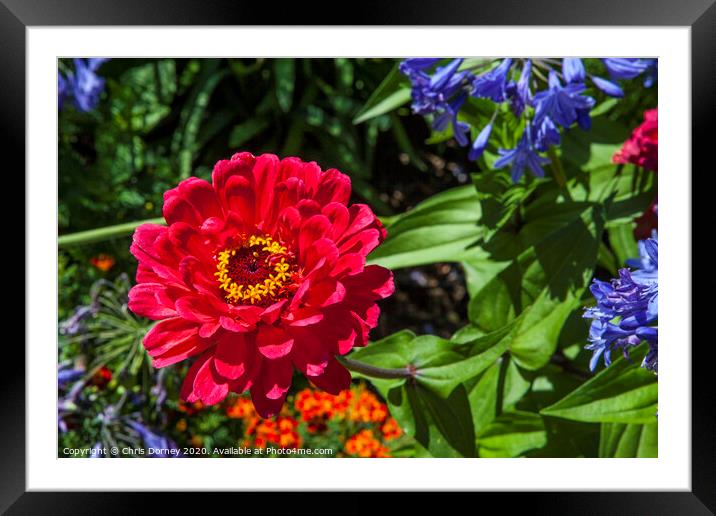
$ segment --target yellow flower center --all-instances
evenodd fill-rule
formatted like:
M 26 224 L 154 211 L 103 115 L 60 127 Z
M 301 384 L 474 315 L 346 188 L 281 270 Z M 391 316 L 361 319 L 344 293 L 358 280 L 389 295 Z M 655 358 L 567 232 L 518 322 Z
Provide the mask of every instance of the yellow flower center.
M 293 283 L 293 275 L 296 271 L 294 258 L 287 248 L 267 235 L 253 235 L 248 238 L 243 238 L 239 245 L 227 247 L 216 255 L 216 277 L 220 287 L 224 291 L 226 301 L 236 304 L 268 305 L 277 300 L 287 296 Z

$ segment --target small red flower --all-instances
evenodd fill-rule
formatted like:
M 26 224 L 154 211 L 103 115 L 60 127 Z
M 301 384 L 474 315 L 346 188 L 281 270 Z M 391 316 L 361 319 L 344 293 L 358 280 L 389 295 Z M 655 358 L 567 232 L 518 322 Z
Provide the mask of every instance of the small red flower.
M 116 261 L 114 257 L 110 255 L 106 254 L 100 254 L 95 256 L 90 259 L 90 262 L 94 267 L 103 272 L 107 272 L 115 265 Z
M 163 214 L 168 226 L 145 224 L 136 228 L 130 252 L 138 259 L 137 284 L 130 292 L 129 308 L 137 314 L 159 321 L 143 340 L 155 367 L 162 367 L 196 356 L 181 389 L 181 398 L 213 405 L 224 399 L 228 393 L 249 390 L 258 413 L 265 418 L 280 412 L 296 367 L 316 386 L 336 395 L 350 384 L 350 373 L 334 358 L 368 342 L 368 332 L 377 325 L 379 310 L 376 302 L 394 292 L 392 273 L 383 267 L 365 265 L 366 256 L 385 238 L 385 229 L 366 204 L 348 205 L 351 189 L 349 177 L 334 169 L 323 171 L 315 163 L 293 158 L 279 160 L 276 156 L 239 153 L 214 165 L 211 184 L 192 176 L 164 194 Z
M 620 164 L 632 163 L 654 172 L 658 172 L 658 108 L 644 111 L 644 122 L 635 129 L 629 139 L 625 142 L 620 150 L 616 152 L 613 158 L 613 162 Z
M 658 225 L 657 200 L 655 199 L 643 214 L 635 219 L 636 225 L 634 229 L 634 236 L 639 240 L 643 240 L 652 237 L 652 232 L 658 229 Z
M 105 366 L 103 366 L 97 370 L 92 377 L 91 380 L 92 385 L 94 385 L 100 388 L 104 388 L 112 379 L 113 375 L 111 370 Z

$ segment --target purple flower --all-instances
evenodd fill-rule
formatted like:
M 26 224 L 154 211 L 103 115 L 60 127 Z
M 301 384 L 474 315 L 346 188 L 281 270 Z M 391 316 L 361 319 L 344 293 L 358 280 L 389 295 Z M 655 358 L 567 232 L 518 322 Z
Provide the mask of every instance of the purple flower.
M 74 98 L 74 103 L 78 110 L 88 112 L 94 109 L 99 102 L 99 97 L 104 88 L 104 79 L 98 76 L 95 72 L 97 68 L 103 61 L 98 59 L 74 59 L 75 71 L 69 78 Z
M 535 138 L 535 148 L 543 153 L 550 147 L 554 145 L 559 145 L 561 139 L 559 130 L 549 117 L 547 116 L 537 128 Z
M 550 69 L 549 78 L 549 88 L 545 91 L 537 93 L 534 98 L 535 110 L 534 125 L 539 126 L 545 117 L 549 116 L 555 122 L 566 128 L 570 127 L 578 118 L 578 113 L 582 112 L 583 117 L 595 105 L 595 100 L 591 97 L 580 95 L 585 89 L 584 84 L 570 84 L 562 86 L 555 71 Z
M 467 133 L 469 133 L 470 125 L 457 119 L 459 111 L 468 96 L 465 92 L 453 98 L 444 108 L 443 112 L 436 117 L 433 123 L 433 128 L 438 131 L 443 131 L 447 128 L 448 124 L 452 124 L 453 134 L 459 145 L 463 146 L 467 145 L 468 141 Z
M 409 76 L 413 73 L 424 70 L 436 64 L 440 61 L 440 58 L 409 58 L 402 61 L 399 66 L 399 70 L 404 74 Z
M 549 159 L 539 156 L 536 152 L 532 143 L 531 131 L 528 127 L 524 132 L 520 140 L 514 149 L 499 149 L 498 151 L 501 157 L 494 163 L 494 168 L 499 169 L 511 165 L 510 175 L 514 183 L 517 183 L 522 176 L 526 167 L 529 168 L 533 175 L 537 177 L 544 177 L 543 164 L 549 163 Z
M 623 80 L 635 78 L 645 72 L 649 67 L 649 60 L 636 58 L 606 58 L 602 60 L 610 76 L 611 77 L 616 80 Z
M 506 58 L 495 68 L 476 77 L 472 81 L 472 90 L 471 95 L 475 97 L 488 98 L 496 102 L 501 102 L 505 101 L 507 97 L 506 92 L 507 76 L 513 60 L 510 58 Z
M 606 282 L 595 279 L 590 289 L 598 304 L 586 310 L 583 317 L 593 319 L 590 330 L 590 344 L 585 348 L 594 351 L 589 367 L 594 370 L 600 358 L 604 358 L 605 365 L 611 365 L 611 352 L 615 349 L 620 349 L 627 358 L 630 349 L 646 341 L 650 348 L 641 366 L 653 371 L 658 371 L 658 328 L 656 324 L 658 317 L 658 241 L 655 234 L 654 238 L 639 243 L 641 257 L 637 260 L 630 260 L 629 264 L 634 264 L 638 267 L 635 272 L 625 268 L 619 271 L 619 278 Z
M 68 429 L 64 418 L 77 411 L 78 407 L 75 403 L 80 393 L 84 387 L 84 380 L 78 377 L 61 379 L 63 378 L 58 378 L 58 387 L 62 392 L 69 383 L 74 381 L 73 385 L 67 393 L 58 397 L 58 412 L 57 419 L 60 432 L 65 433 Z M 60 371 L 67 366 L 58 366 L 58 377 L 60 376 Z
M 66 364 L 62 364 L 58 366 L 58 387 L 63 387 L 67 384 L 82 378 L 85 372 L 83 369 L 76 368 L 72 368 Z
M 658 59 L 649 59 L 647 60 L 649 64 L 644 74 L 644 87 L 650 88 L 658 79 Z
M 411 65 L 408 59 L 401 64 L 400 69 L 410 79 L 412 86 L 412 108 L 415 113 L 423 115 L 446 111 L 450 108 L 448 103 L 452 97 L 458 93 L 465 85 L 463 81 L 469 72 L 457 72 L 464 59 L 453 59 L 449 64 L 438 68 L 432 76 L 428 75 L 424 62 Z
M 64 101 L 68 93 L 68 83 L 66 79 L 62 74 L 58 72 L 58 109 L 62 110 L 64 103 Z
M 147 449 L 152 449 L 151 456 L 160 458 L 169 457 L 174 457 L 178 456 L 177 453 L 171 453 L 172 450 L 177 450 L 176 443 L 170 439 L 160 434 L 154 432 L 144 425 L 136 421 L 130 421 L 127 422 L 128 426 L 137 432 L 142 439 Z
M 595 86 L 596 86 L 605 93 L 610 96 L 618 98 L 622 98 L 624 95 L 624 93 L 620 86 L 613 82 L 607 80 L 600 77 L 594 76 L 590 76 L 591 79 Z
M 60 334 L 65 335 L 72 336 L 85 331 L 85 322 L 92 314 L 92 306 L 78 306 L 72 316 L 63 321 L 59 325 L 59 330 Z
M 521 76 L 517 83 L 509 82 L 506 87 L 506 93 L 510 100 L 510 106 L 514 114 L 518 117 L 522 115 L 526 106 L 531 105 L 532 99 L 532 94 L 529 86 L 532 67 L 532 63 L 531 59 L 527 59 L 522 69 Z
M 630 58 L 605 58 L 603 62 L 611 78 L 617 80 L 623 80 L 632 79 L 644 74 L 644 86 L 651 87 L 657 79 L 658 75 L 658 59 Z
M 585 70 L 581 58 L 564 58 L 562 64 L 562 70 L 565 81 L 570 84 L 577 83 L 585 83 Z
M 485 150 L 489 140 L 493 125 L 491 121 L 482 129 L 474 141 L 469 152 L 468 157 L 471 161 L 476 161 L 481 157 Z

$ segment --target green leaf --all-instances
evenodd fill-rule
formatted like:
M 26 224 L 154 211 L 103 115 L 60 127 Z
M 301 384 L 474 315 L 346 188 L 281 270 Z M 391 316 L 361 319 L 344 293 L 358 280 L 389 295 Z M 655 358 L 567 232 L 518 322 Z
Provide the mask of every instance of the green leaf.
M 603 211 L 599 205 L 588 203 L 567 203 L 554 205 L 545 214 L 538 208 L 526 212 L 527 223 L 516 237 L 508 243 L 507 250 L 516 246 L 528 246 L 512 263 L 493 278 L 471 299 L 467 312 L 475 328 L 487 333 L 503 326 L 520 314 L 525 313 L 511 338 L 510 350 L 519 366 L 529 369 L 537 369 L 545 364 L 556 348 L 561 328 L 568 316 L 579 304 L 580 296 L 590 281 L 598 252 L 603 224 Z
M 615 226 L 609 228 L 607 232 L 611 246 L 615 253 L 619 268 L 624 267 L 628 259 L 638 257 L 639 253 L 636 239 L 634 236 L 635 223 L 626 223 Z
M 600 435 L 599 458 L 658 458 L 658 423 L 641 424 L 602 423 Z
M 609 226 L 630 222 L 636 217 L 642 214 L 656 196 L 657 183 L 655 174 L 630 166 L 620 167 L 613 165 L 606 165 L 593 169 L 587 173 L 575 175 L 569 183 L 570 194 L 574 200 L 604 203 L 606 208 L 606 216 Z
M 499 356 L 506 351 L 514 324 L 510 324 L 498 330 L 465 343 L 457 343 L 432 335 L 417 336 L 406 330 L 397 333 L 363 348 L 357 349 L 348 356 L 351 360 L 387 369 L 398 369 L 411 366 L 415 368 L 414 378 L 417 383 L 445 398 L 461 383 L 476 376 L 492 365 Z M 391 386 L 397 383 L 390 379 L 382 379 L 378 382 L 385 382 Z
M 475 433 L 471 415 L 470 406 L 464 386 L 459 386 L 446 398 L 439 397 L 429 389 L 422 388 L 419 382 L 416 387 L 419 398 L 424 405 L 431 420 L 441 436 L 436 436 L 438 441 L 442 435 L 448 444 L 465 457 L 475 457 Z
M 461 383 L 474 377 L 494 363 L 496 359 L 505 352 L 510 341 L 509 335 L 512 330 L 513 326 L 509 325 L 502 329 L 475 340 L 466 345 L 460 345 L 470 348 L 469 356 L 465 358 L 460 354 L 451 357 L 451 362 L 438 365 L 427 365 L 421 366 L 417 364 L 417 381 L 443 396 L 448 394 Z
M 529 390 L 531 386 L 531 382 L 525 378 L 523 373 L 516 364 L 514 360 L 509 359 L 505 371 L 503 383 L 502 410 L 512 409 L 523 397 Z M 502 359 L 507 361 L 507 358 Z
M 392 131 L 396 141 L 402 152 L 403 152 L 409 157 L 410 161 L 415 167 L 424 172 L 427 172 L 427 166 L 414 147 L 399 117 L 393 112 L 390 117 Z
M 562 143 L 559 149 L 563 160 L 572 164 L 582 171 L 589 171 L 611 163 L 612 157 L 629 135 L 629 128 L 604 116 L 599 116 L 592 119 L 592 128 L 588 131 L 575 127 L 564 132 Z
M 614 107 L 618 104 L 620 99 L 614 98 L 608 98 L 593 108 L 590 112 L 590 117 L 595 118 L 604 115 L 610 111 Z
M 235 126 L 232 130 L 229 136 L 229 146 L 233 148 L 238 148 L 268 128 L 270 124 L 269 120 L 261 117 L 255 117 Z
M 506 410 L 514 410 L 516 404 L 529 390 L 531 384 L 523 375 L 513 360 L 509 359 L 508 356 L 503 356 L 476 378 L 466 383 L 473 419 L 473 425 L 478 433 L 495 419 L 498 414 Z
M 220 59 L 208 59 L 202 62 L 203 69 L 200 78 L 193 88 L 188 100 L 182 108 L 180 116 L 180 125 L 172 137 L 171 149 L 178 163 L 179 173 L 180 178 L 187 178 L 191 173 L 194 159 L 198 149 L 198 137 L 201 125 L 212 94 L 220 82 L 227 75 L 227 69 L 219 70 Z
M 276 83 L 275 93 L 279 106 L 284 113 L 288 112 L 292 106 L 295 81 L 295 59 L 285 58 L 274 59 L 274 71 Z
M 632 352 L 632 362 L 621 357 L 585 383 L 556 403 L 542 410 L 542 414 L 571 420 L 587 422 L 641 423 L 655 423 L 658 398 L 657 376 L 639 365 L 645 353 L 644 348 Z
M 601 241 L 599 247 L 598 261 L 598 265 L 609 271 L 611 275 L 616 277 L 618 268 L 617 262 L 615 257 L 611 250 Z
M 364 106 L 357 112 L 353 120 L 356 125 L 394 110 L 408 102 L 411 97 L 411 90 L 405 79 L 399 71 L 397 64 L 371 95 Z
M 498 361 L 486 370 L 474 381 L 469 389 L 468 397 L 472 411 L 473 425 L 476 432 L 480 432 L 484 428 L 493 421 L 497 414 L 497 394 L 499 389 L 500 363 Z
M 480 457 L 517 457 L 530 450 L 542 448 L 547 442 L 547 436 L 542 418 L 537 414 L 521 411 L 505 412 L 497 418 L 483 430 L 479 434 L 477 439 L 478 449 Z
M 401 331 L 366 347 L 353 351 L 348 358 L 352 361 L 354 370 L 365 371 L 358 375 L 368 378 L 387 400 L 392 414 L 404 430 L 431 452 L 446 454 L 436 456 L 452 456 L 449 447 L 464 456 L 474 456 L 474 418 L 470 407 L 471 400 L 463 383 L 472 379 L 494 364 L 497 359 L 507 348 L 513 326 L 511 324 L 500 330 L 464 343 L 454 342 L 430 335 L 416 336 L 408 331 Z M 360 369 L 359 364 L 395 371 L 413 370 L 412 374 L 394 378 L 373 377 L 366 368 Z
M 439 262 L 455 262 L 467 257 L 476 251 L 470 247 L 483 235 L 483 229 L 476 224 L 481 214 L 475 190 L 471 185 L 451 189 L 431 197 L 400 217 L 387 228 L 388 237 L 370 256 L 368 262 L 393 269 Z
M 461 262 L 465 275 L 466 287 L 470 298 L 475 297 L 480 291 L 484 287 L 497 275 L 510 265 L 510 261 L 496 261 L 490 258 L 489 254 L 480 248 L 476 248 L 474 255 L 463 260 Z

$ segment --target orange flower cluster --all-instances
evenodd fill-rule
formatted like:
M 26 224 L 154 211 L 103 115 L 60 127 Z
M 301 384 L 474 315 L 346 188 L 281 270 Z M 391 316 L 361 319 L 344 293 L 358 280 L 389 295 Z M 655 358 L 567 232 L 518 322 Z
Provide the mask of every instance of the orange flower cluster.
M 250 398 L 244 396 L 240 396 L 226 406 L 225 410 L 228 417 L 243 420 L 246 428 L 245 433 L 246 439 L 242 444 L 247 447 L 266 448 L 270 443 L 281 448 L 301 448 L 302 440 L 298 430 L 299 421 L 288 415 L 283 415 L 270 419 L 262 419 L 256 412 Z
M 300 435 L 297 430 L 299 423 L 296 419 L 290 416 L 279 416 L 274 419 L 262 419 L 255 417 L 247 429 L 245 434 L 249 437 L 244 445 L 249 447 L 252 436 L 254 446 L 260 448 L 264 448 L 270 444 L 274 444 L 282 448 L 300 448 L 302 444 L 302 440 Z
M 366 423 L 382 423 L 388 416 L 388 410 L 386 404 L 382 403 L 375 395 L 362 385 L 349 414 L 351 421 Z
M 244 424 L 245 434 L 242 446 L 264 448 L 272 445 L 284 448 L 300 448 L 304 444 L 299 429 L 301 423 L 311 433 L 322 433 L 328 430 L 328 421 L 343 422 L 338 435 L 334 436 L 341 442 L 345 439 L 341 435 L 354 434 L 343 443 L 345 455 L 360 457 L 390 457 L 390 452 L 385 443 L 402 436 L 403 432 L 396 420 L 390 417 L 387 406 L 362 383 L 341 392 L 335 396 L 309 387 L 295 394 L 293 406 L 294 412 L 286 406 L 280 415 L 271 419 L 262 419 L 256 411 L 250 399 L 244 395 L 228 399 L 224 407 L 225 413 L 229 418 L 242 420 Z
M 404 433 L 394 418 L 388 418 L 381 426 L 381 431 L 383 438 L 387 441 L 398 438 Z
M 334 417 L 343 419 L 350 406 L 354 394 L 349 390 L 342 391 L 336 396 L 320 391 L 309 389 L 305 389 L 296 394 L 294 404 L 295 409 L 298 411 L 302 420 L 307 423 L 308 430 L 313 433 L 321 432 L 326 429 L 326 422 Z
M 379 458 L 390 457 L 389 449 L 378 440 L 374 435 L 372 430 L 364 429 L 351 437 L 347 440 L 344 449 L 347 454 L 364 458 Z
M 229 418 L 238 419 L 252 419 L 256 417 L 256 413 L 254 409 L 253 404 L 248 397 L 241 396 L 236 398 L 234 402 L 227 405 L 226 409 L 226 413 Z
M 319 422 L 334 418 L 345 418 L 352 422 L 365 423 L 383 423 L 387 419 L 389 414 L 386 404 L 381 402 L 376 396 L 363 385 L 342 391 L 336 396 L 320 391 L 305 388 L 296 395 L 294 404 L 295 408 L 300 414 L 303 421 L 318 425 Z

